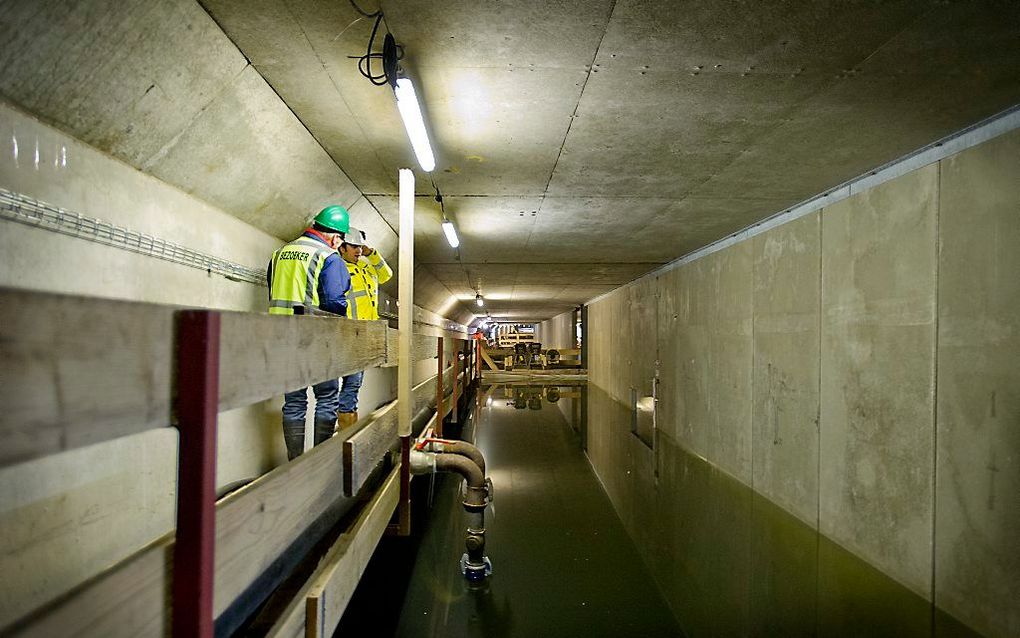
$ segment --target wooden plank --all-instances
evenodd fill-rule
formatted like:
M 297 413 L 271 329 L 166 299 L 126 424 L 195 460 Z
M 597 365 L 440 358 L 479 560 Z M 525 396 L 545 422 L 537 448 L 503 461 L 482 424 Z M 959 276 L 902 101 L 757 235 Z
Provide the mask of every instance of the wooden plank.
M 343 487 L 345 495 L 352 496 L 359 491 L 384 454 L 393 449 L 398 440 L 398 401 L 393 401 L 372 413 L 344 442 L 344 472 Z M 414 400 L 412 415 L 416 415 L 427 407 L 435 405 L 435 389 L 437 376 L 434 376 L 411 389 Z M 448 368 L 443 376 L 452 377 L 452 369 Z
M 434 337 L 441 337 L 451 339 L 466 340 L 470 337 L 464 332 L 459 332 L 443 329 L 429 324 L 415 323 L 413 332 L 417 334 L 426 335 Z
M 6 289 L 0 289 L 0 406 L 0 467 L 171 424 L 174 307 Z
M 414 361 L 422 361 L 436 358 L 437 346 L 439 338 L 433 336 L 416 334 L 412 339 L 412 356 Z
M 345 579 L 343 586 L 355 587 L 364 571 L 366 563 L 354 562 L 363 555 L 366 548 L 370 557 L 396 505 L 399 494 L 399 467 L 393 469 L 373 497 L 363 508 L 349 528 L 342 533 L 320 561 L 317 568 L 296 594 L 267 634 L 267 638 L 301 638 L 306 633 L 306 600 L 315 587 L 320 600 L 337 602 L 337 575 Z M 322 592 L 328 592 L 326 596 L 322 597 Z
M 354 321 L 337 318 L 306 316 L 279 316 L 253 313 L 223 312 L 222 317 L 220 391 L 220 411 L 252 404 L 330 378 L 337 378 L 383 363 L 385 356 L 387 322 L 383 321 Z
M 496 371 L 501 369 L 493 360 L 487 352 L 486 348 L 482 347 L 480 350 L 481 357 L 490 370 Z
M 458 418 L 458 405 L 460 393 L 460 386 L 462 385 L 460 381 L 460 373 L 461 365 L 459 357 L 459 351 L 455 350 L 453 354 L 453 362 L 454 376 L 452 386 L 452 394 L 450 402 L 452 407 L 451 418 L 455 423 Z
M 315 637 L 332 636 L 377 545 L 384 532 L 398 501 L 400 484 L 399 466 L 390 473 L 383 486 L 348 531 L 342 535 L 319 570 L 306 599 L 305 615 L 306 636 Z
M 385 344 L 386 342 L 385 355 L 385 360 L 380 367 L 394 367 L 398 365 L 399 351 L 399 345 L 398 341 L 399 335 L 399 330 L 387 326 Z
M 587 370 L 562 370 L 550 369 L 533 368 L 529 369 L 519 369 L 512 371 L 484 371 L 482 376 L 517 375 L 521 375 L 537 377 L 547 377 L 566 376 L 570 377 L 583 376 L 587 374 Z
M 286 550 L 298 539 L 310 524 L 324 516 L 338 519 L 351 503 L 339 497 L 337 486 L 343 481 L 342 441 L 335 437 L 303 454 L 293 461 L 278 467 L 246 487 L 226 497 L 217 504 L 214 613 L 217 617 L 243 592 Z
M 7 465 L 171 424 L 175 307 L 5 289 L 0 289 L 0 351 L 5 365 L 0 370 L 0 399 L 5 407 L 0 420 L 0 466 Z M 357 322 L 325 317 L 288 317 L 254 313 L 222 312 L 220 411 L 247 405 L 331 377 L 337 377 L 384 362 L 386 322 Z
M 86 582 L 34 614 L 2 630 L 0 634 L 14 638 L 30 637 L 47 638 L 66 635 L 105 637 L 170 637 L 170 609 L 173 555 L 172 533 L 156 541 L 113 568 Z
M 587 383 L 587 372 L 575 373 L 571 370 L 568 374 L 557 370 L 527 370 L 514 372 L 492 371 L 484 371 L 481 380 L 483 384 L 516 384 L 539 385 L 582 385 Z
M 411 352 L 414 315 L 422 311 L 413 305 L 414 251 L 414 172 L 403 167 L 399 171 L 399 278 L 399 298 L 404 304 L 404 309 L 398 316 L 399 338 L 399 362 L 397 374 L 397 393 L 398 407 L 397 432 L 402 442 L 398 525 L 401 533 L 409 533 L 410 511 L 410 499 L 409 486 L 410 480 L 409 443 L 414 415 L 412 379 L 413 379 Z M 437 383 L 442 382 L 442 372 L 440 368 Z
M 327 517 L 338 519 L 351 502 L 338 496 L 336 486 L 342 482 L 342 441 L 336 436 L 290 462 L 277 468 L 216 504 L 216 537 L 214 615 L 219 616 L 288 548 L 303 534 L 311 522 Z M 169 535 L 73 591 L 12 628 L 5 628 L 4 635 L 45 637 L 60 635 L 107 637 L 169 636 L 170 603 L 168 599 L 174 539 Z
M 436 345 L 437 337 L 419 334 L 415 334 L 412 338 L 412 360 L 415 361 L 434 359 L 436 355 Z M 386 360 L 380 367 L 394 367 L 398 365 L 397 341 L 399 330 L 388 327 L 386 341 Z

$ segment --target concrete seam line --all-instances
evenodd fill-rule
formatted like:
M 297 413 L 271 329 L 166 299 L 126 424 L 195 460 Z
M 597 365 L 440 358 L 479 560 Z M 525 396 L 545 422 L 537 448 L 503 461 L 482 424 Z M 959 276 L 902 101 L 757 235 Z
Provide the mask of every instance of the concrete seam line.
M 1020 127 L 1020 103 L 1001 112 L 951 134 L 809 198 L 800 203 L 776 213 L 714 242 L 671 261 L 619 287 L 588 300 L 585 304 L 591 304 L 602 300 L 620 290 L 631 286 L 647 278 L 662 275 L 681 266 L 792 221 L 914 170 L 940 161 L 950 156 L 983 143 Z

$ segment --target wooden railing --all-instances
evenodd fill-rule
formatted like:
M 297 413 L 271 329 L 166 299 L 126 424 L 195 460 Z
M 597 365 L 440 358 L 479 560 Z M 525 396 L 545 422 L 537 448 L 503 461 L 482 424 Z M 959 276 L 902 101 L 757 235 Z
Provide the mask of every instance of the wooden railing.
M 396 361 L 395 332 L 386 323 L 203 310 L 0 289 L 0 398 L 6 410 L 0 417 L 0 467 L 156 428 L 175 426 L 180 430 L 177 531 L 158 540 L 0 632 L 11 636 L 211 636 L 214 619 L 220 634 L 234 629 L 286 575 L 288 554 L 301 555 L 337 522 L 354 503 L 351 497 L 366 487 L 370 475 L 397 442 L 395 401 L 362 420 L 346 437 L 335 437 L 216 502 L 214 490 L 216 413 L 282 395 L 287 390 Z M 301 635 L 307 623 L 310 635 L 326 635 L 335 627 L 358 578 L 389 520 L 410 474 L 397 464 L 347 531 L 341 535 L 274 631 L 274 635 Z M 416 413 L 436 401 L 436 388 L 452 387 L 451 397 L 477 376 L 473 363 L 465 369 L 444 366 L 414 390 Z M 414 339 L 413 360 L 433 359 L 444 338 L 463 340 L 466 336 L 425 325 Z M 464 342 L 456 349 L 469 352 Z

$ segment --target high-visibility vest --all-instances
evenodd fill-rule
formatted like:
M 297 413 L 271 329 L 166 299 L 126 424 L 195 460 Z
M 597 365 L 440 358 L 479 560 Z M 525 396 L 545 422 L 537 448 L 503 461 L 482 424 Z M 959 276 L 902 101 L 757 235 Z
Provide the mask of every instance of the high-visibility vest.
M 293 315 L 297 306 L 310 310 L 319 306 L 318 279 L 328 256 L 336 252 L 333 248 L 311 237 L 302 236 L 273 253 L 271 267 L 270 297 L 269 314 Z
M 352 319 L 371 320 L 379 319 L 378 302 L 378 287 L 380 283 L 384 283 L 392 277 L 392 270 L 377 251 L 368 257 L 361 257 L 357 263 L 345 262 L 351 277 L 351 287 L 348 294 L 347 317 Z

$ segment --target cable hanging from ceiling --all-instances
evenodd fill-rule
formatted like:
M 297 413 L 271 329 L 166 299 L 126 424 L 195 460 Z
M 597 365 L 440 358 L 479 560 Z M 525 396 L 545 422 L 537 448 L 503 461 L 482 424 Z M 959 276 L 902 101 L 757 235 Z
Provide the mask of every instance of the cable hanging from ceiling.
M 403 47 L 396 43 L 385 21 L 385 16 L 381 8 L 371 13 L 365 11 L 353 0 L 349 0 L 353 8 L 365 18 L 376 18 L 372 30 L 366 49 L 366 54 L 359 56 L 346 56 L 350 59 L 357 59 L 359 72 L 376 86 L 383 86 L 387 84 L 394 84 L 397 75 L 396 62 L 403 58 Z M 375 40 L 377 36 L 380 23 L 384 23 L 386 30 L 382 52 L 373 51 Z M 380 60 L 384 68 L 381 73 L 373 73 L 372 60 Z
M 443 195 L 430 174 L 430 180 L 435 193 L 434 200 L 439 204 L 442 218 L 441 226 L 444 233 L 450 246 L 455 249 L 459 248 L 460 242 L 456 229 L 452 221 L 446 215 Z M 459 250 L 458 251 L 458 261 L 459 259 Z
M 435 159 L 418 99 L 411 80 L 404 75 L 399 63 L 404 56 L 403 47 L 396 42 L 386 23 L 384 13 L 381 8 L 373 12 L 364 11 L 355 0 L 349 0 L 352 7 L 364 18 L 376 18 L 364 54 L 360 56 L 348 56 L 349 59 L 357 59 L 359 72 L 375 86 L 390 85 L 394 92 L 399 112 L 420 167 L 428 174 L 435 193 L 435 201 L 439 204 L 442 217 L 442 229 L 450 246 L 457 251 L 456 256 L 460 262 L 459 244 L 460 240 L 453 222 L 447 217 L 443 197 L 434 177 Z M 386 31 L 382 52 L 373 51 L 380 24 L 385 25 Z M 376 73 L 372 65 L 374 60 L 382 60 L 382 73 Z

